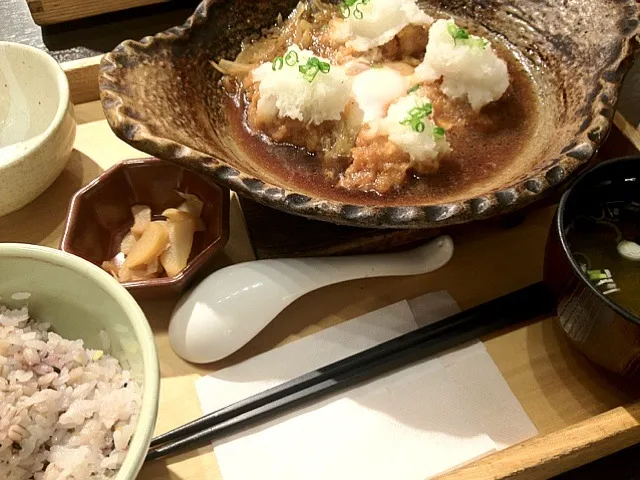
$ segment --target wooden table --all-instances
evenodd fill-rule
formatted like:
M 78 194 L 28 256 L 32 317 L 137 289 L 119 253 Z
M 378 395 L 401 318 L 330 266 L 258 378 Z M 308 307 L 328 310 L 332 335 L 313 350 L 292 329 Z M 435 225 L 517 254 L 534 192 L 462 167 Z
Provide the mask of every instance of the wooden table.
M 177 298 L 142 302 L 153 329 L 160 358 L 162 381 L 157 433 L 173 428 L 202 414 L 193 386 L 196 378 L 288 342 L 394 302 L 440 289 L 448 290 L 463 310 L 539 280 L 542 274 L 543 250 L 553 211 L 548 208 L 533 213 L 518 227 L 498 230 L 479 225 L 472 233 L 462 238 L 455 238 L 456 252 L 450 264 L 435 273 L 412 277 L 356 281 L 326 288 L 303 297 L 288 308 L 246 347 L 229 358 L 212 365 L 195 366 L 182 361 L 170 348 L 167 336 L 168 317 Z M 640 399 L 640 389 L 630 386 L 595 367 L 573 350 L 550 318 L 495 334 L 482 340 L 513 391 L 543 436 Z M 104 120 L 99 102 L 95 101 L 75 106 L 79 125 L 75 150 L 67 168 L 53 186 L 39 198 L 19 212 L 0 219 L 0 242 L 22 242 L 58 247 L 67 206 L 74 192 L 107 168 L 122 159 L 146 156 L 117 139 Z M 212 480 L 221 478 L 212 449 L 207 447 L 194 452 L 151 463 L 143 469 L 140 479 L 193 479 Z M 233 198 L 230 240 L 220 260 L 220 265 L 249 260 L 253 258 L 238 202 Z M 588 433 L 581 429 L 575 440 L 594 438 L 604 442 L 602 448 L 613 451 L 628 446 L 628 438 L 606 432 L 602 425 L 594 424 Z M 607 425 L 619 425 L 625 432 L 633 421 L 624 409 L 613 410 Z

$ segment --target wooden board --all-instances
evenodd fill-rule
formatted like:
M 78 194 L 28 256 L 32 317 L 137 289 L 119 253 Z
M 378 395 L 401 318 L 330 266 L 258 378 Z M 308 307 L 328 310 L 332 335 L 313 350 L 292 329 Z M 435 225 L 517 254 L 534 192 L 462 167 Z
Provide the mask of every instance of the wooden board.
M 32 16 L 35 22 L 40 25 L 49 25 L 93 16 L 106 13 L 166 2 L 171 0 L 105 0 L 101 1 L 97 0 L 26 0 Z
M 69 83 L 72 87 L 70 92 L 71 102 L 75 104 L 80 104 L 93 101 L 99 99 L 99 90 L 98 81 L 99 67 L 102 55 L 81 59 L 75 60 L 63 63 L 62 66 L 66 73 Z
M 153 330 L 160 358 L 162 382 L 159 414 L 156 433 L 161 433 L 201 414 L 193 383 L 198 375 L 208 374 L 273 348 L 403 299 L 440 289 L 448 290 L 463 310 L 538 280 L 541 276 L 543 249 L 553 213 L 553 207 L 535 211 L 516 227 L 498 229 L 486 225 L 464 236 L 455 237 L 456 253 L 449 265 L 432 274 L 390 280 L 381 278 L 335 285 L 309 294 L 288 307 L 259 335 L 243 349 L 225 360 L 211 365 L 191 365 L 178 358 L 169 346 L 166 327 L 177 298 L 141 302 Z M 572 349 L 555 326 L 553 318 L 500 332 L 483 339 L 490 354 L 516 396 L 542 435 L 551 434 L 640 399 L 639 389 L 597 369 Z M 58 247 L 67 205 L 73 193 L 110 166 L 123 159 L 144 156 L 115 137 L 103 117 L 99 101 L 75 106 L 79 125 L 74 154 L 67 168 L 50 189 L 23 210 L 0 219 L 0 242 L 17 241 Z M 210 447 L 149 464 L 138 478 L 159 480 L 186 479 L 218 480 L 222 478 Z M 238 203 L 234 199 L 230 240 L 219 262 L 224 265 L 254 258 Z M 539 456 L 549 472 L 560 473 L 568 466 Z M 591 458 L 622 447 L 623 442 L 605 448 L 590 448 Z M 597 428 L 589 437 L 600 446 L 605 432 Z M 482 272 L 482 281 L 469 272 Z M 491 467 L 491 456 L 483 460 Z
M 510 226 L 484 222 L 455 237 L 456 253 L 449 265 L 432 274 L 393 279 L 372 279 L 331 286 L 303 297 L 284 311 L 259 335 L 243 349 L 223 361 L 209 365 L 191 365 L 181 360 L 170 348 L 166 331 L 170 313 L 178 298 L 141 302 L 151 324 L 160 356 L 162 383 L 157 433 L 173 428 L 201 414 L 193 383 L 197 377 L 239 362 L 280 345 L 403 299 L 440 289 L 448 290 L 463 310 L 539 280 L 541 276 L 544 247 L 554 207 L 538 208 Z M 548 478 L 640 441 L 637 418 L 640 407 L 640 386 L 631 385 L 596 368 L 571 348 L 551 318 L 495 333 L 483 339 L 488 351 L 521 404 L 540 432 L 540 437 L 482 459 L 451 474 L 448 478 Z M 67 206 L 72 194 L 108 167 L 121 160 L 146 155 L 117 140 L 104 119 L 99 101 L 77 105 L 78 132 L 74 154 L 66 170 L 48 191 L 24 209 L 0 220 L 0 241 L 18 241 L 57 247 Z M 161 480 L 196 478 L 206 480 L 222 479 L 210 447 L 205 448 L 147 465 L 138 477 Z M 234 195 L 232 205 L 230 241 L 219 261 L 220 266 L 255 258 L 240 205 Z M 91 75 L 84 75 L 82 67 L 68 71 L 74 98 L 91 98 Z M 631 142 L 622 135 L 625 119 L 615 118 L 622 127 L 612 130 L 610 147 L 616 152 L 621 141 L 632 153 Z M 482 272 L 481 281 L 469 272 Z M 93 94 L 97 99 L 97 82 Z
M 200 0 L 187 0 L 171 1 L 107 14 L 57 25 L 40 26 L 35 23 L 25 0 L 0 0 L 0 41 L 14 42 L 35 47 L 45 51 L 59 62 L 83 59 L 103 54 L 112 50 L 123 41 L 129 39 L 140 39 L 183 23 L 192 14 Z M 100 0 L 95 0 L 95 5 L 100 5 Z
M 578 466 L 594 461 L 602 456 L 611 454 L 640 442 L 640 402 L 626 407 L 620 407 L 567 428 L 522 443 L 509 448 L 447 474 L 436 477 L 437 480 L 519 479 L 517 480 L 532 480 L 547 479 L 561 472 L 566 472 Z

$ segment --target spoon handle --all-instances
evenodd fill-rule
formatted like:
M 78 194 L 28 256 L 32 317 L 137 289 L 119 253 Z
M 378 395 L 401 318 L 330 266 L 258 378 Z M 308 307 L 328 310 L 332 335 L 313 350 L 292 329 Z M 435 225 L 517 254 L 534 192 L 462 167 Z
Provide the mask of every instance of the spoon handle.
M 431 272 L 445 265 L 450 259 L 453 253 L 453 242 L 449 236 L 441 236 L 422 246 L 412 250 L 396 253 L 338 257 L 274 260 L 272 265 L 290 279 L 295 278 L 296 290 L 305 292 L 329 285 L 357 279 L 390 276 L 401 276 L 423 274 Z

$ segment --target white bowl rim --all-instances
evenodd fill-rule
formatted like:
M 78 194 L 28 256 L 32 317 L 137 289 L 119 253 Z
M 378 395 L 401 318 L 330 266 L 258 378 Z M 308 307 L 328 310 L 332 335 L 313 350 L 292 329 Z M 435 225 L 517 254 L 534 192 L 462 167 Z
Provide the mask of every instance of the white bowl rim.
M 22 161 L 27 158 L 44 143 L 48 141 L 54 133 L 62 124 L 68 108 L 70 100 L 70 89 L 68 79 L 65 72 L 60 65 L 51 55 L 40 49 L 32 46 L 14 42 L 0 41 L 0 49 L 7 48 L 12 48 L 18 50 L 22 50 L 55 73 L 57 87 L 59 94 L 59 100 L 55 115 L 45 131 L 17 144 L 28 144 L 26 149 L 20 150 L 20 154 L 9 160 L 0 164 L 0 171 L 8 168 Z
M 139 342 L 142 353 L 143 363 L 143 393 L 139 419 L 128 452 L 124 462 L 115 478 L 116 480 L 133 479 L 142 466 L 152 437 L 157 419 L 160 384 L 159 362 L 152 330 L 143 311 L 130 293 L 108 273 L 90 262 L 74 255 L 49 247 L 20 243 L 0 243 L 0 258 L 25 258 L 43 261 L 69 269 L 81 275 L 94 282 L 119 303 L 132 320 L 131 324 L 135 335 Z M 138 425 L 148 425 L 147 431 L 140 431 Z

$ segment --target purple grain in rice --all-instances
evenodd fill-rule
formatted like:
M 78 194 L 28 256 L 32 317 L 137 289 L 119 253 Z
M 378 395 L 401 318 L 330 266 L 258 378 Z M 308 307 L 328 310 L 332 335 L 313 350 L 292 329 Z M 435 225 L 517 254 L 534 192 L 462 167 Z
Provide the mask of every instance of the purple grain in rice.
M 82 340 L 67 340 L 52 332 L 48 324 L 40 324 L 30 318 L 27 308 L 10 310 L 0 304 L 0 480 L 21 480 L 102 479 L 113 478 L 124 461 L 140 408 L 141 396 L 136 382 L 131 379 L 130 372 L 123 369 L 116 359 L 98 350 L 85 349 Z

